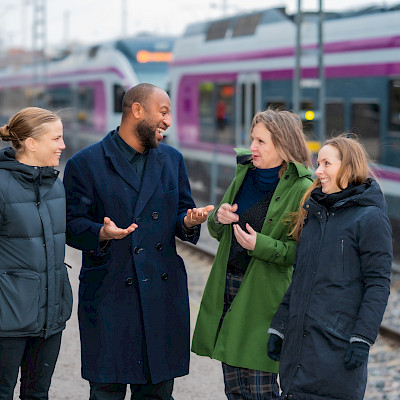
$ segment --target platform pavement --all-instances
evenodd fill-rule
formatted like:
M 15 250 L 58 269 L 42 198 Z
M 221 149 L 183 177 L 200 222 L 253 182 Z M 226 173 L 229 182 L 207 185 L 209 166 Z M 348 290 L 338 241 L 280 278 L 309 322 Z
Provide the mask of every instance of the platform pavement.
M 77 313 L 77 297 L 81 259 L 80 252 L 67 246 L 66 251 L 66 262 L 73 267 L 68 270 L 73 289 L 74 301 L 74 307 L 71 319 L 67 322 L 67 327 L 63 334 L 62 344 L 58 361 L 53 378 L 49 396 L 50 400 L 89 400 L 89 383 L 81 378 L 80 369 L 80 346 Z M 219 362 L 191 353 L 190 372 L 187 376 L 175 379 L 174 400 L 225 400 L 221 367 Z M 196 264 L 191 258 L 187 263 L 189 286 L 192 280 L 190 270 L 197 274 L 196 281 L 196 285 L 204 285 L 208 274 L 208 268 Z M 191 297 L 190 302 L 192 332 L 195 323 L 199 306 L 199 296 Z M 19 390 L 19 385 L 17 385 L 14 395 L 14 400 L 18 400 Z M 127 393 L 126 400 L 130 399 L 129 393 Z M 201 276 L 197 273 L 201 270 Z

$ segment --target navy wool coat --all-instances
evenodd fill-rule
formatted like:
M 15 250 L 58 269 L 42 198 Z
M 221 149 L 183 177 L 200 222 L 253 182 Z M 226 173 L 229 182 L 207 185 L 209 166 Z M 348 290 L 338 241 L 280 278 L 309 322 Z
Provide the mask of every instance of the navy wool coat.
M 102 141 L 82 150 L 69 160 L 65 168 L 64 181 L 67 199 L 67 244 L 83 251 L 80 279 L 78 315 L 80 328 L 82 360 L 82 378 L 101 383 L 121 383 L 142 384 L 147 382 L 146 376 L 150 373 L 152 383 L 156 383 L 187 374 L 189 365 L 189 311 L 187 279 L 184 263 L 176 253 L 175 236 L 195 243 L 198 239 L 198 233 L 191 238 L 185 235 L 181 224 L 188 208 L 194 208 L 194 204 L 182 155 L 172 147 L 162 144 L 157 148 L 149 151 L 141 185 L 135 172 L 111 137 L 111 131 Z M 138 228 L 124 239 L 109 241 L 106 246 L 99 242 L 99 233 L 106 215 L 122 229 L 134 222 L 138 224 Z
M 386 214 L 385 200 L 377 182 L 369 179 L 359 190 L 357 194 L 338 201 L 329 211 L 311 197 L 305 204 L 308 215 L 297 249 L 293 280 L 271 324 L 271 328 L 284 335 L 279 371 L 283 397 L 287 396 L 296 400 L 326 400 L 330 399 L 363 400 L 367 379 L 367 364 L 352 370 L 346 370 L 344 360 L 351 338 L 361 338 L 371 343 L 375 341 L 387 302 L 390 290 L 390 276 L 392 256 L 391 226 Z

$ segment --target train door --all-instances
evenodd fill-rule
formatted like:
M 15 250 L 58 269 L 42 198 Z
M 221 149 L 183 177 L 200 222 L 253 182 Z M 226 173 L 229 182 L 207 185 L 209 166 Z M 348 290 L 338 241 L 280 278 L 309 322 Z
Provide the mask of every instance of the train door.
M 248 147 L 249 143 L 249 136 L 251 123 L 255 113 L 261 110 L 261 78 L 259 73 L 243 73 L 238 76 L 237 85 L 236 121 L 236 130 L 235 134 L 236 138 L 236 147 Z

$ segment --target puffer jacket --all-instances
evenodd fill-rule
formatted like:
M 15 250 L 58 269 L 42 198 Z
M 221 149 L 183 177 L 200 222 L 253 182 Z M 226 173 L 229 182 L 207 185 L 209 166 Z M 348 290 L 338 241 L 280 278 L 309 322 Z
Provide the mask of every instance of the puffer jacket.
M 0 337 L 13 337 L 40 336 L 46 338 L 63 330 L 72 310 L 72 291 L 64 262 L 66 221 L 65 214 L 65 195 L 62 183 L 58 178 L 59 172 L 51 167 L 35 167 L 22 164 L 15 159 L 15 150 L 9 146 L 0 150 Z
M 373 344 L 376 338 L 389 296 L 392 253 L 391 227 L 386 212 L 386 204 L 382 193 L 376 181 L 369 178 L 366 183 L 357 187 L 357 193 L 338 201 L 328 210 L 312 197 L 304 204 L 308 214 L 297 250 L 293 280 L 271 323 L 271 329 L 284 336 L 279 372 L 283 398 L 292 398 L 296 400 L 326 400 L 330 399 L 363 400 L 367 379 L 367 364 L 352 370 L 346 370 L 344 360 L 350 341 L 358 338 Z

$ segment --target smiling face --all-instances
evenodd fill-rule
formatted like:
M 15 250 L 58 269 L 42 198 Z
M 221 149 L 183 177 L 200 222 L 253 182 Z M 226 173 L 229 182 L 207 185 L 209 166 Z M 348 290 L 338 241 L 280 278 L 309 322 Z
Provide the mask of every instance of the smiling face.
M 251 144 L 250 149 L 253 155 L 253 165 L 258 168 L 263 169 L 267 169 L 276 167 L 282 164 L 283 160 L 278 154 L 274 145 L 272 141 L 272 136 L 270 132 L 262 123 L 257 123 L 254 127 L 250 136 L 251 138 Z
M 35 152 L 30 154 L 33 157 L 34 165 L 41 167 L 48 166 L 58 167 L 60 158 L 62 151 L 66 148 L 63 139 L 63 126 L 61 120 L 56 120 L 58 121 L 42 124 L 43 132 L 38 137 L 33 139 L 35 143 Z
M 342 189 L 338 185 L 338 176 L 342 163 L 338 149 L 335 147 L 330 145 L 326 145 L 321 148 L 318 154 L 318 161 L 317 159 L 318 167 L 315 172 L 317 176 L 321 182 L 322 192 L 326 194 L 337 193 L 348 186 L 348 181 L 343 175 L 340 179 Z
M 171 105 L 169 96 L 163 89 L 156 88 L 149 97 L 147 104 L 143 107 L 145 111 L 144 118 L 138 122 L 136 129 L 138 138 L 145 149 L 157 147 L 163 138 L 164 132 L 168 129 L 172 122 L 171 111 Z

